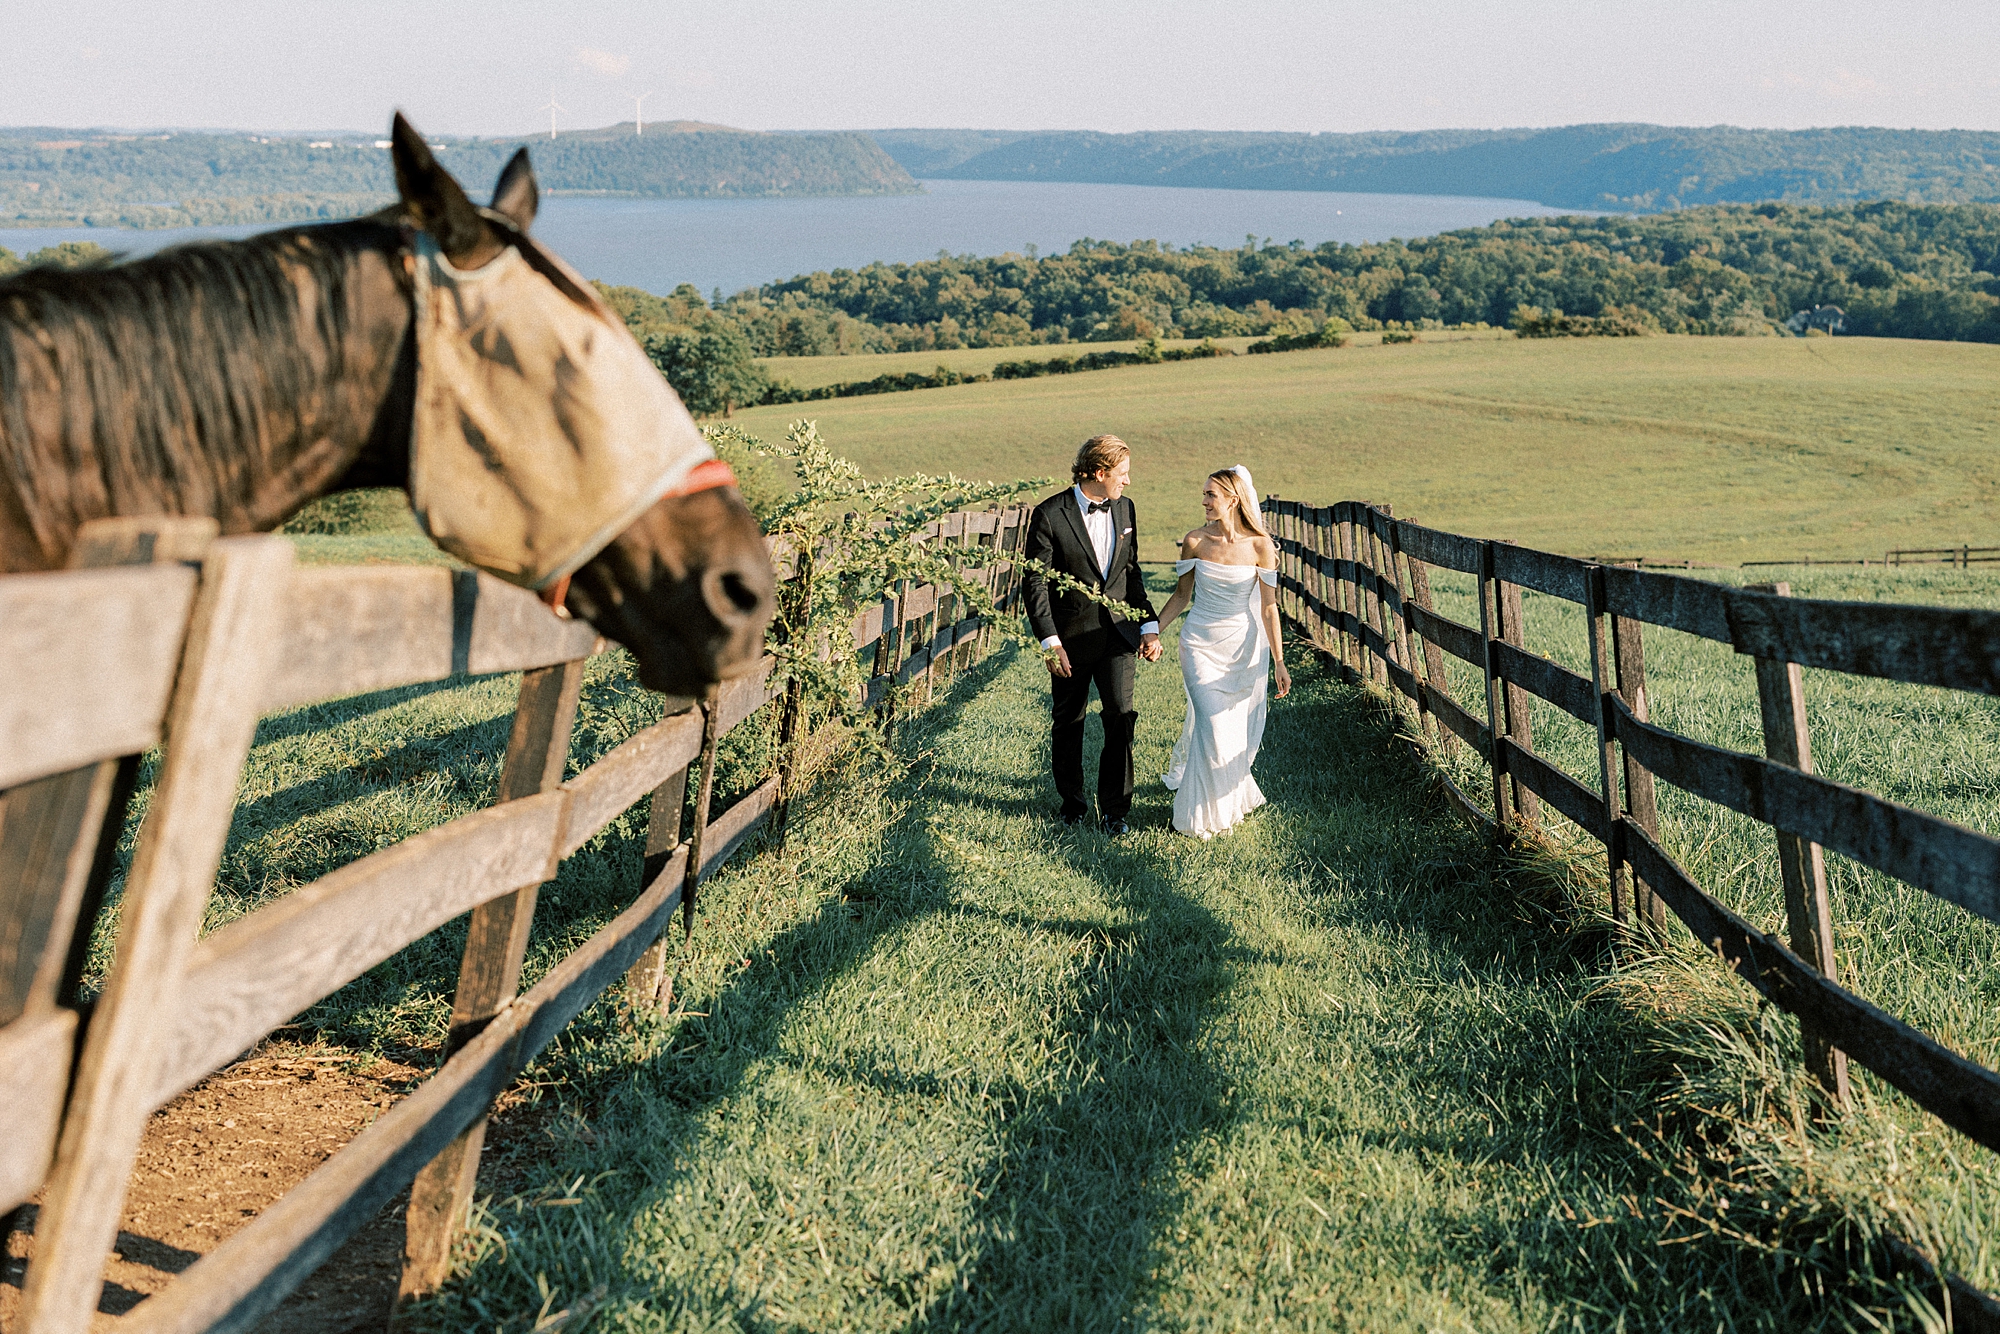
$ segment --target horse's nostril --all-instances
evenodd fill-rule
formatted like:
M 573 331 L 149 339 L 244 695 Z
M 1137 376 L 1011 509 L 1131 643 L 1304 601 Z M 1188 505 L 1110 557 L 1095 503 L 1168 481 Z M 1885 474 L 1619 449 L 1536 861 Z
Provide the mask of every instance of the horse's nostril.
M 757 590 L 737 572 L 730 571 L 723 574 L 720 582 L 725 595 L 738 612 L 747 616 L 753 614 L 761 607 L 763 599 Z

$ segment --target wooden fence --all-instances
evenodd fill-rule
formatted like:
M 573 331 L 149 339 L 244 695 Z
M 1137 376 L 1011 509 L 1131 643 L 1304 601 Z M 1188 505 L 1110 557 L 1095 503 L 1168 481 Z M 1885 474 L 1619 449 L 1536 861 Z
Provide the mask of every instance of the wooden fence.
M 2000 547 L 1973 547 L 1962 545 L 1957 547 L 1921 549 L 1892 549 L 1885 553 L 1884 564 L 1899 566 L 1906 564 L 1943 564 L 1967 568 L 1974 564 L 2000 563 Z
M 1664 926 L 1666 909 L 1766 997 L 1799 1018 L 1808 1066 L 1836 1107 L 1848 1102 L 1848 1060 L 1858 1061 L 1950 1126 L 1990 1149 L 2000 1149 L 2000 1076 L 1873 1005 L 1843 985 L 1834 950 L 1822 848 L 1831 848 L 1991 921 L 2000 921 L 2000 840 L 1814 773 L 1801 686 L 1801 666 L 1984 693 L 2000 694 L 2000 611 L 1792 599 L 1785 584 L 1734 588 L 1701 579 L 1586 561 L 1429 529 L 1357 501 L 1320 508 L 1271 497 L 1263 505 L 1280 550 L 1280 611 L 1347 680 L 1378 682 L 1414 705 L 1423 734 L 1445 749 L 1465 745 L 1489 766 L 1492 815 L 1445 776 L 1453 808 L 1503 842 L 1540 822 L 1543 801 L 1604 845 L 1613 917 Z M 1725 644 L 1755 660 L 1766 754 L 1750 755 L 1698 742 L 1649 722 L 1642 625 L 1663 626 Z M 1764 933 L 1707 893 L 1659 842 L 1656 779 L 1770 825 L 1779 857 L 1787 919 L 1786 940 Z M 1586 678 L 1526 649 L 1522 623 L 1523 588 L 1575 604 L 1587 638 L 1591 673 Z M 1597 772 L 1573 777 L 1534 749 L 1530 696 L 1596 729 Z M 1433 567 L 1474 577 L 1481 624 L 1470 627 L 1437 613 L 1429 584 Z M 1944 1295 L 1960 1329 L 2000 1329 L 2000 1304 L 1953 1276 Z M 1446 683 L 1445 654 L 1481 672 L 1485 698 L 1461 704 Z M 1901 1243 L 1906 1263 L 1928 1263 Z
M 717 741 L 773 698 L 771 657 L 692 708 L 635 735 L 565 782 L 563 776 L 585 659 L 605 646 L 586 624 L 556 618 L 531 595 L 484 575 L 438 568 L 293 568 L 291 544 L 276 536 L 218 539 L 207 521 L 146 520 L 89 526 L 72 571 L 0 578 L 0 1055 L 11 1133 L 0 1141 L 0 1215 L 43 1192 L 22 1302 L 23 1328 L 42 1334 L 78 1334 L 90 1326 L 143 1129 L 154 1111 L 320 1000 L 460 914 L 471 913 L 443 1066 L 306 1179 L 120 1322 L 135 1331 L 243 1330 L 270 1310 L 405 1186 L 412 1186 L 403 1292 L 425 1291 L 444 1277 L 452 1238 L 471 1201 L 488 1105 L 567 1022 L 623 975 L 638 996 L 654 995 L 667 960 L 663 934 L 678 907 L 690 922 L 697 886 L 781 811 L 789 765 L 723 812 L 710 812 Z M 509 670 L 524 674 L 495 804 L 355 861 L 206 936 L 199 933 L 259 715 L 359 692 Z M 597 831 L 641 799 L 651 801 L 643 881 L 629 906 L 524 994 L 515 994 L 539 886 Z M 853 619 L 854 645 L 872 665 L 866 703 L 892 711 L 900 685 L 930 685 L 983 651 L 989 637 L 950 585 L 906 587 Z M 106 886 L 141 752 L 163 742 L 156 784 L 120 900 L 115 960 L 93 1004 L 79 1002 L 83 949 Z M 947 515 L 917 539 L 954 545 L 1004 607 L 1015 597 L 1026 509 Z M 691 769 L 697 784 L 691 828 L 681 831 Z

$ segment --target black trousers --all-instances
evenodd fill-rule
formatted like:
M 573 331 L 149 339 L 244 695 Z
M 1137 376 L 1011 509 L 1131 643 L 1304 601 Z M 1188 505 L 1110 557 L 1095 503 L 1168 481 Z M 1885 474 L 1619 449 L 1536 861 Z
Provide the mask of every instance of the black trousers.
M 1137 714 L 1134 710 L 1135 653 L 1122 636 L 1107 628 L 1063 639 L 1073 674 L 1067 678 L 1052 676 L 1052 763 L 1054 779 L 1065 818 L 1082 818 L 1090 809 L 1084 794 L 1083 749 L 1086 716 L 1092 685 L 1098 689 L 1105 740 L 1100 758 L 1098 788 L 1099 816 L 1106 821 L 1124 819 L 1131 807 L 1134 789 L 1133 738 Z

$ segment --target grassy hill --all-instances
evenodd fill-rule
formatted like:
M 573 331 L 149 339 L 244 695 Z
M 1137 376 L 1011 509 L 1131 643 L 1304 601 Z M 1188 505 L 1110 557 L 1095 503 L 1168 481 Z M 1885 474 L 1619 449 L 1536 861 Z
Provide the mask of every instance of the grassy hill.
M 1702 203 L 1782 201 L 1830 203 L 1882 198 L 1942 202 L 2000 199 L 2000 133 L 1852 127 L 1786 130 L 1593 123 L 1555 128 L 1330 134 L 1183 131 L 1134 133 L 877 130 L 875 140 L 918 175 L 952 179 L 1081 181 L 1175 186 L 1434 194 L 1533 199 L 1556 207 L 1651 210 Z
M 1618 554 L 1735 562 L 1754 559 L 1879 557 L 1887 547 L 2000 544 L 2000 347 L 1865 339 L 1662 338 L 1427 342 L 1138 367 L 1023 382 L 992 383 L 738 413 L 747 429 L 775 436 L 791 416 L 815 416 L 840 449 L 876 473 L 950 468 L 971 477 L 1064 476 L 1078 442 L 1097 431 L 1116 431 L 1135 447 L 1135 487 L 1147 559 L 1170 559 L 1179 534 L 1197 522 L 1200 478 L 1236 461 L 1250 465 L 1261 490 L 1317 501 L 1370 498 L 1426 523 L 1579 555 Z
M 372 137 L 345 135 L 320 140 L 221 133 L 124 134 L 40 128 L 0 131 L 0 226 L 110 225 L 141 227 L 300 221 L 344 217 L 378 206 L 393 196 L 393 175 L 386 150 Z M 630 124 L 544 137 L 439 139 L 439 157 L 477 194 L 490 187 L 507 158 L 524 142 L 531 150 L 540 183 L 547 192 L 654 198 L 896 194 L 916 191 L 914 180 L 866 136 L 858 133 L 766 134 L 692 122 L 662 122 L 638 136 Z

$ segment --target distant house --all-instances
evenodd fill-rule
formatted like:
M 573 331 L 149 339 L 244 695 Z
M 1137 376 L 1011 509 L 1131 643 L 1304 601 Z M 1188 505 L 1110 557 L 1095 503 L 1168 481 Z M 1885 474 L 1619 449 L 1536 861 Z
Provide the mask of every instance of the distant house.
M 1795 335 L 1801 335 L 1812 329 L 1820 329 L 1832 336 L 1845 331 L 1846 313 L 1841 307 L 1830 305 L 1817 305 L 1809 310 L 1798 310 L 1786 322 L 1787 329 Z

